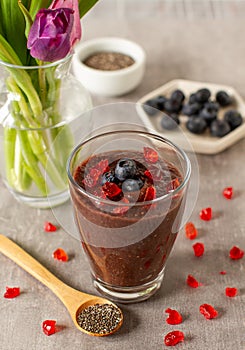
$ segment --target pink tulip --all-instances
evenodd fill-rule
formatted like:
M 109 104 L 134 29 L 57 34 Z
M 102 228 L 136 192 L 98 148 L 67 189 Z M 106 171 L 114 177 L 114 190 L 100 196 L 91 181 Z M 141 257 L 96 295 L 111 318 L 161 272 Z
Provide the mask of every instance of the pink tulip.
M 72 49 L 74 45 L 81 37 L 81 28 L 78 7 L 78 0 L 54 0 L 49 8 L 50 9 L 41 9 L 37 14 L 28 36 L 27 46 L 32 56 L 39 59 L 39 60 L 51 62 L 64 58 Z

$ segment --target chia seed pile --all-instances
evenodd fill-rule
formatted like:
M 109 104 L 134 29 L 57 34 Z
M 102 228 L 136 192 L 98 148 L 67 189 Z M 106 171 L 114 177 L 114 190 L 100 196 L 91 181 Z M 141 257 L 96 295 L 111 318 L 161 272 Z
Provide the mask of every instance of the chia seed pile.
M 77 318 L 77 322 L 80 327 L 89 332 L 103 335 L 104 334 L 110 333 L 114 331 L 122 320 L 122 314 L 120 309 L 115 306 L 111 304 L 95 304 L 84 309 L 78 314 Z
M 130 66 L 135 62 L 132 57 L 129 56 L 121 53 L 113 52 L 99 52 L 94 54 L 93 54 L 88 57 L 84 60 L 84 64 L 90 67 L 95 69 L 102 70 L 110 71 L 117 70 L 129 67 Z

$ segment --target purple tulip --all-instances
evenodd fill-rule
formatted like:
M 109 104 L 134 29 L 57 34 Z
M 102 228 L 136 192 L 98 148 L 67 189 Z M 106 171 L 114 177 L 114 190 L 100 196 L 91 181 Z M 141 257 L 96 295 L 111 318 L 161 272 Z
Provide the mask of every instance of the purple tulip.
M 41 9 L 37 14 L 28 36 L 27 46 L 32 56 L 43 61 L 52 62 L 64 58 L 71 50 L 76 41 L 80 39 L 81 35 L 81 31 L 80 20 L 78 10 L 78 2 L 74 0 L 54 0 L 49 9 Z M 77 7 L 73 8 L 71 6 L 77 4 Z M 77 20 L 77 14 L 79 19 L 79 24 Z

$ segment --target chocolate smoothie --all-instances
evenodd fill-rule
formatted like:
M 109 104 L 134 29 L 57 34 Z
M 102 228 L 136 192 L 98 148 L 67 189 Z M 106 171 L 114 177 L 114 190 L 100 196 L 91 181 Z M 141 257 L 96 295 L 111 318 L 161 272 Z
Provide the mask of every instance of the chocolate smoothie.
M 82 244 L 90 263 L 95 278 L 106 284 L 115 286 L 116 288 L 138 286 L 153 281 L 160 274 L 164 267 L 177 235 L 173 228 L 174 223 L 181 217 L 180 207 L 184 194 L 184 190 L 174 191 L 181 185 L 183 178 L 180 171 L 170 163 L 164 161 L 164 154 L 154 152 L 149 148 L 144 148 L 143 152 L 127 151 L 115 151 L 99 154 L 91 157 L 77 166 L 73 174 L 73 178 L 77 185 L 70 188 L 72 198 L 74 205 L 75 218 L 82 238 Z

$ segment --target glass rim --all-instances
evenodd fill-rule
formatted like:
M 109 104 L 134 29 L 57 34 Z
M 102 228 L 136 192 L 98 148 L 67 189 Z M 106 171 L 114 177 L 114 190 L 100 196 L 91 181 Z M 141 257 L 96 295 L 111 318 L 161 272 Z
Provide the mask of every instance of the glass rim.
M 70 170 L 72 161 L 79 150 L 86 144 L 94 140 L 104 136 L 114 135 L 119 133 L 124 134 L 130 133 L 131 134 L 142 134 L 143 136 L 147 136 L 158 140 L 167 144 L 179 152 L 185 161 L 187 166 L 184 178 L 181 184 L 175 189 L 169 192 L 162 196 L 149 201 L 130 203 L 124 203 L 111 201 L 110 205 L 121 207 L 132 207 L 152 204 L 156 203 L 173 196 L 180 192 L 187 184 L 190 178 L 191 172 L 191 163 L 185 152 L 172 142 L 169 140 L 159 135 L 151 133 L 146 131 L 134 130 L 119 130 L 115 131 L 105 132 L 101 134 L 93 136 L 78 144 L 73 150 L 70 155 L 68 159 L 66 168 L 69 180 L 72 184 L 76 188 L 83 194 L 87 197 L 92 199 L 95 201 L 99 201 L 104 204 L 108 204 L 108 199 L 103 199 L 85 191 L 74 179 L 72 175 Z
M 28 66 L 22 65 L 14 64 L 0 60 L 0 65 L 10 68 L 21 69 L 26 70 L 30 70 L 44 68 L 51 68 L 57 66 L 62 63 L 69 61 L 69 59 L 73 57 L 73 53 L 71 53 L 59 60 L 45 64 L 39 65 L 32 65 Z

